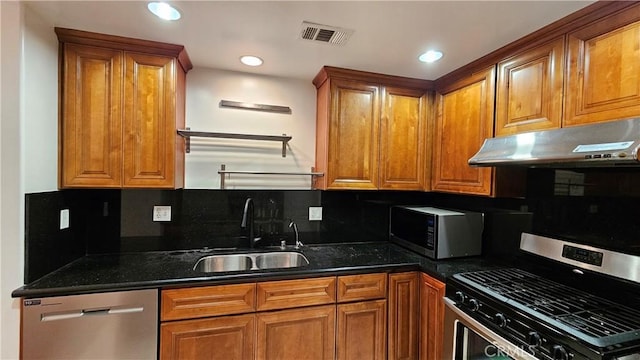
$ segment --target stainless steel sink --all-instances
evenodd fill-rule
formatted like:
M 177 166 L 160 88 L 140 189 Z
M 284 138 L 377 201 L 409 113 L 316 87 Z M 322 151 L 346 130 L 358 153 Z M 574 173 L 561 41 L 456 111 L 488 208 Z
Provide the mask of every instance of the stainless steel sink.
M 226 254 L 224 255 L 213 255 L 200 258 L 196 263 L 193 269 L 200 272 L 218 272 L 241 271 L 251 270 L 252 266 L 252 259 L 248 256 L 237 254 Z
M 255 262 L 256 266 L 260 269 L 281 268 L 285 268 L 305 266 L 309 264 L 308 260 L 303 254 L 295 252 L 277 252 L 273 253 L 268 253 L 260 254 L 255 257 Z
M 204 272 L 221 272 L 242 271 L 283 268 L 300 267 L 308 265 L 309 261 L 303 254 L 291 251 L 286 252 L 269 252 L 257 253 L 231 254 L 211 255 L 200 258 L 193 267 L 193 271 Z

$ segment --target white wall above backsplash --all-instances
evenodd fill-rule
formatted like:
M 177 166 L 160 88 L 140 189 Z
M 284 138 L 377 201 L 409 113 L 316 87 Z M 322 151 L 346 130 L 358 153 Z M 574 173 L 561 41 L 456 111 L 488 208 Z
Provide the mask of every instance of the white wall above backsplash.
M 186 105 L 186 126 L 195 131 L 200 131 L 268 135 L 292 135 L 285 158 L 281 157 L 281 142 L 209 138 L 191 138 L 191 153 L 186 154 L 185 188 L 196 189 L 220 189 L 220 177 L 218 173 L 221 164 L 226 164 L 227 171 L 310 172 L 315 162 L 315 139 L 316 91 L 311 81 L 261 76 L 252 74 L 201 68 L 195 68 L 187 74 Z M 234 175 L 226 180 L 226 189 L 310 189 L 311 180 L 310 176 Z M 221 100 L 284 106 L 291 107 L 291 114 L 285 114 L 218 107 Z

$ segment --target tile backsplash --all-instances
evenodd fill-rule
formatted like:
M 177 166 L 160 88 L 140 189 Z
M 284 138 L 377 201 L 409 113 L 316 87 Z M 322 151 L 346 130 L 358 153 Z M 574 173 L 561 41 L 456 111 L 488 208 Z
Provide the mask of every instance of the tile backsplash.
M 527 195 L 524 199 L 496 199 L 476 196 L 423 192 L 383 191 L 247 190 L 66 190 L 26 195 L 25 283 L 30 282 L 86 254 L 94 254 L 139 251 L 164 251 L 209 248 L 247 247 L 248 243 L 240 226 L 245 200 L 250 197 L 254 200 L 256 229 L 263 237 L 262 244 L 279 244 L 282 239 L 293 244 L 294 236 L 288 225 L 292 219 L 297 225 L 302 242 L 308 244 L 362 241 L 386 241 L 388 237 L 388 211 L 392 204 L 422 204 L 432 206 L 486 212 L 484 255 L 509 254 L 517 250 L 520 230 L 532 226 L 532 232 L 640 255 L 640 228 L 636 219 L 636 206 L 639 194 L 636 179 L 640 174 L 639 170 L 582 170 L 583 175 L 571 177 L 581 179 L 581 191 L 558 192 L 557 179 L 567 179 L 566 173 L 559 177 L 553 169 L 529 169 Z M 155 205 L 171 206 L 171 222 L 154 222 L 152 216 Z M 61 209 L 70 209 L 70 229 L 59 230 L 59 214 Z M 323 207 L 323 221 L 308 221 L 309 206 Z M 533 217 L 508 215 L 531 212 Z

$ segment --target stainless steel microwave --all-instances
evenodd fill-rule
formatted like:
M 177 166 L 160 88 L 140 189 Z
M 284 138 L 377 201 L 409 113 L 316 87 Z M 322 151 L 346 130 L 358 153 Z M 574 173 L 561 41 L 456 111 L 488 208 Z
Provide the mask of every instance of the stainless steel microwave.
M 480 255 L 482 246 L 482 236 L 484 225 L 484 213 L 459 210 L 452 210 L 421 206 L 392 206 L 390 209 L 389 240 L 432 259 L 440 259 Z

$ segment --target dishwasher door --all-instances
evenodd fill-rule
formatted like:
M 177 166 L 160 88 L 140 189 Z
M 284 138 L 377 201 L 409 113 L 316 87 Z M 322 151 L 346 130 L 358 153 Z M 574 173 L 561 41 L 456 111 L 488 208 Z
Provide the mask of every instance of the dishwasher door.
M 26 360 L 41 359 L 157 359 L 158 309 L 158 289 L 141 290 L 54 297 L 23 299 L 22 306 L 22 348 L 21 357 Z

